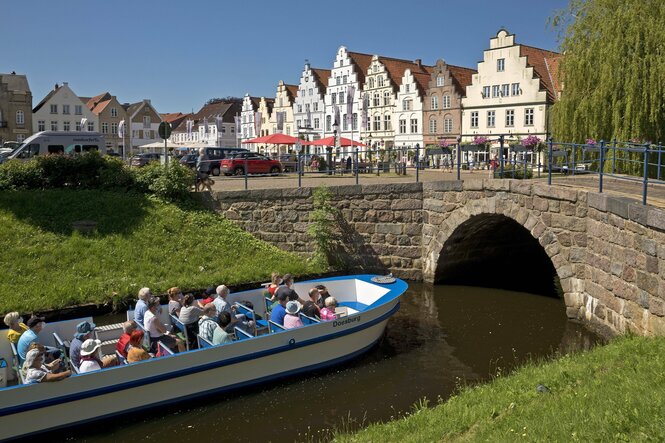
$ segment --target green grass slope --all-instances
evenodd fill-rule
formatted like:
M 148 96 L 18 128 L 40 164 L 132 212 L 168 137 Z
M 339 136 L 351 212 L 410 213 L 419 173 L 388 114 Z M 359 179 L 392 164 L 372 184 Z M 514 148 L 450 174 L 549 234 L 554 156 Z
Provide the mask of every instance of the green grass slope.
M 212 284 L 232 284 L 267 279 L 273 270 L 301 274 L 321 271 L 301 257 L 280 250 L 251 236 L 229 221 L 191 203 L 180 207 L 143 195 L 96 191 L 53 190 L 49 191 L 5 191 L 0 194 L 0 313 L 16 310 L 23 312 L 63 307 L 89 302 L 109 302 L 115 292 L 119 298 L 134 297 L 140 287 L 147 286 L 157 293 L 162 293 L 172 286 L 180 286 L 183 290 L 206 287 Z M 83 235 L 72 229 L 72 221 L 92 220 L 98 223 L 96 232 Z
M 408 417 L 384 424 L 375 424 L 355 434 L 337 434 L 335 442 L 423 442 L 442 441 L 465 442 L 505 442 L 526 441 L 549 442 L 579 442 L 602 441 L 614 442 L 665 441 L 665 338 L 630 337 L 618 339 L 593 351 L 566 356 L 551 362 L 535 363 L 519 369 L 512 375 L 498 378 L 490 383 L 464 389 L 460 394 L 433 408 L 417 408 Z M 549 388 L 549 392 L 541 393 L 535 389 L 539 383 Z

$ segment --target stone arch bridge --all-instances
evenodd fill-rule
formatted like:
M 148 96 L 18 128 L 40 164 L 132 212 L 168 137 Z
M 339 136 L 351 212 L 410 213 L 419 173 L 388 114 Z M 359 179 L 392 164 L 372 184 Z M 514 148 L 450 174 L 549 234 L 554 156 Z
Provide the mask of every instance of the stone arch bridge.
M 549 285 L 547 274 L 537 275 L 547 266 L 558 278 L 565 302 L 567 314 L 609 334 L 630 332 L 647 335 L 665 335 L 665 211 L 624 198 L 579 189 L 526 181 L 478 180 L 329 187 L 333 203 L 339 210 L 339 242 L 347 263 L 353 271 L 390 272 L 403 278 L 436 282 L 475 271 L 478 278 L 488 275 L 506 281 L 521 281 L 522 276 L 534 276 Z M 289 251 L 310 254 L 314 243 L 307 234 L 310 212 L 313 208 L 312 188 L 296 188 L 222 192 L 205 197 L 209 206 L 256 236 Z

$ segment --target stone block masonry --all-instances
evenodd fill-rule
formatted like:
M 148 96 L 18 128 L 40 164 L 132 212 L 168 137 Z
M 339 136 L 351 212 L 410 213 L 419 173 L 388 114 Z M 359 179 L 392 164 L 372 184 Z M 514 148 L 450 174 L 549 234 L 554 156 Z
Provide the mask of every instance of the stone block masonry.
M 630 332 L 647 335 L 665 335 L 665 211 L 621 197 L 614 197 L 581 189 L 525 181 L 481 179 L 477 180 L 398 184 L 362 185 L 330 187 L 333 202 L 342 215 L 339 237 L 347 262 L 353 271 L 382 273 L 389 272 L 406 279 L 434 281 L 444 246 L 453 233 L 471 219 L 484 216 L 502 215 L 519 224 L 538 241 L 552 262 L 563 288 L 567 314 L 611 334 Z M 313 209 L 312 188 L 223 192 L 206 197 L 209 206 L 257 237 L 288 251 L 305 254 L 313 253 L 313 243 L 307 232 L 310 214 Z M 475 222 L 474 229 L 483 226 Z

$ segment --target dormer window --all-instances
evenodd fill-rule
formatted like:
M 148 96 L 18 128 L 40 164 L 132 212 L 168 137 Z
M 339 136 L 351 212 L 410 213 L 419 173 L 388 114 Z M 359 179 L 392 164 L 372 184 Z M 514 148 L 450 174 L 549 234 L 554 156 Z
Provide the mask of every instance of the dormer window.
M 436 79 L 436 86 L 439 87 L 444 86 L 444 77 L 442 75 L 438 75 Z

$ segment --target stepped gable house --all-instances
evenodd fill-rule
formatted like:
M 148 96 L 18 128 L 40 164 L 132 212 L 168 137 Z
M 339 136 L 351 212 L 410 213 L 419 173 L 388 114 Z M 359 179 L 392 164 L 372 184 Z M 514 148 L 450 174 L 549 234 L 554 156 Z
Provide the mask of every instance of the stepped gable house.
M 466 96 L 462 100 L 462 136 L 464 141 L 472 141 L 475 136 L 485 136 L 495 140 L 499 135 L 505 135 L 513 141 L 533 134 L 545 141 L 549 132 L 548 115 L 551 105 L 558 99 L 561 89 L 556 77 L 556 69 L 561 55 L 556 52 L 515 43 L 515 34 L 509 34 L 508 30 L 502 29 L 490 41 L 490 47 L 484 51 L 483 60 L 478 63 L 478 73 L 473 75 L 471 84 L 466 87 Z

